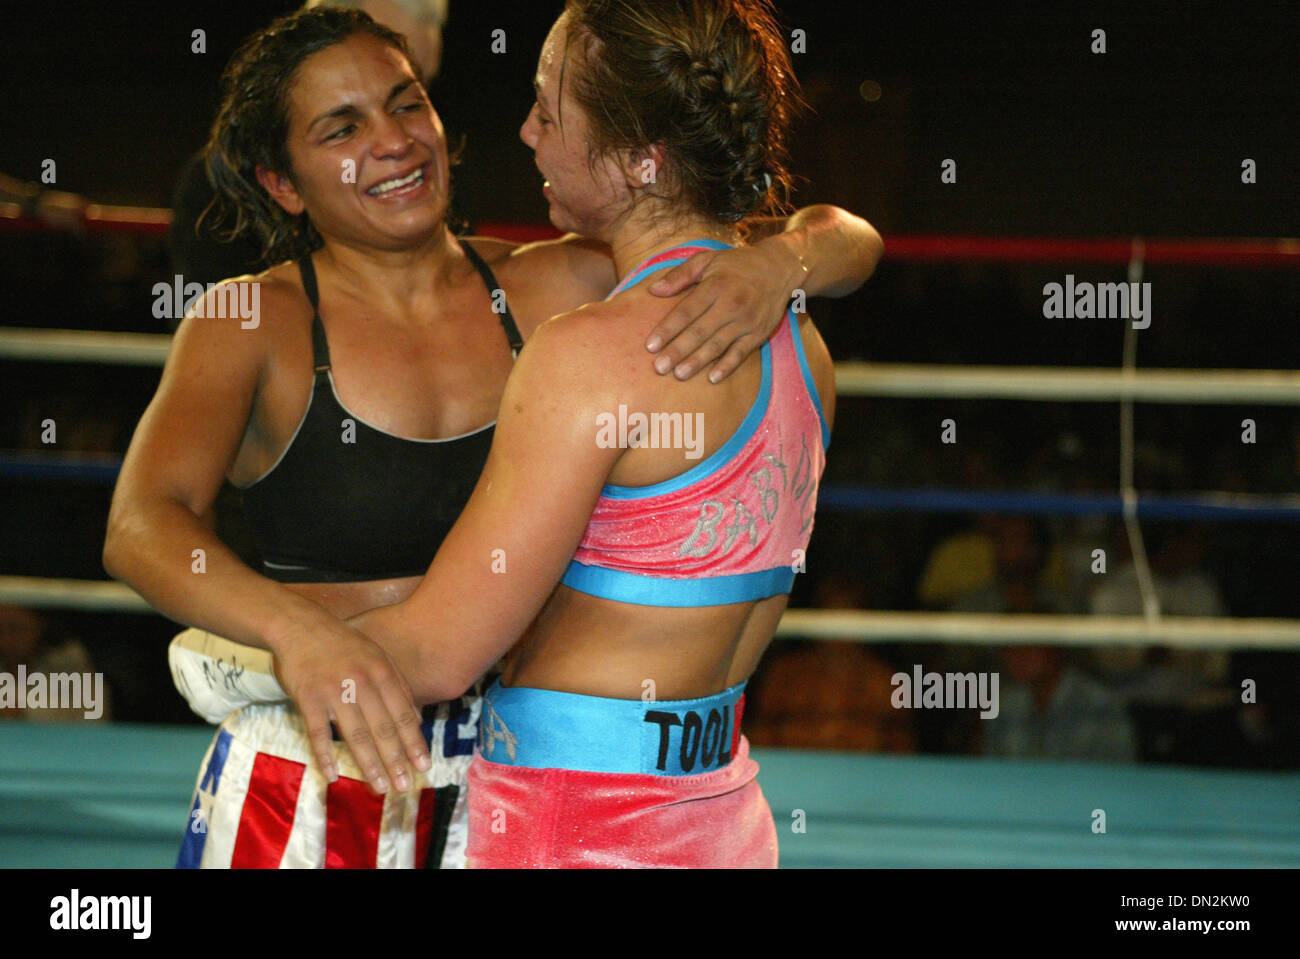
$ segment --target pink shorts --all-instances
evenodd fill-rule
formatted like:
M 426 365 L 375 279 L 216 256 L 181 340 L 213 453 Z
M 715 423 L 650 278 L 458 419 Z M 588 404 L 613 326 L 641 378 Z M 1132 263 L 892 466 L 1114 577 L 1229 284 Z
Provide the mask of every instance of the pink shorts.
M 775 868 L 779 857 L 774 819 L 756 778 L 759 766 L 749 755 L 748 740 L 741 736 L 732 761 L 718 770 L 686 776 L 599 772 L 503 765 L 476 755 L 469 770 L 469 818 L 468 863 L 471 868 Z

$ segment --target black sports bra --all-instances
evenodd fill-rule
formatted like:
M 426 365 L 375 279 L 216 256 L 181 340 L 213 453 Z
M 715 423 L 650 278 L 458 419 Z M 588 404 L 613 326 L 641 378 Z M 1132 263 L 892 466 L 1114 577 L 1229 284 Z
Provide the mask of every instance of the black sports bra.
M 488 457 L 495 423 L 453 438 L 420 441 L 398 437 L 368 425 L 341 405 L 333 386 L 327 340 L 319 314 L 319 298 L 313 262 L 308 256 L 298 262 L 305 291 L 313 307 L 314 381 L 308 407 L 290 444 L 270 471 L 243 491 L 244 510 L 262 554 L 264 575 L 281 582 L 350 582 L 423 575 L 468 500 Z M 499 287 L 490 269 L 466 242 L 461 244 L 492 295 Z M 500 318 L 510 348 L 516 357 L 523 341 L 507 305 Z

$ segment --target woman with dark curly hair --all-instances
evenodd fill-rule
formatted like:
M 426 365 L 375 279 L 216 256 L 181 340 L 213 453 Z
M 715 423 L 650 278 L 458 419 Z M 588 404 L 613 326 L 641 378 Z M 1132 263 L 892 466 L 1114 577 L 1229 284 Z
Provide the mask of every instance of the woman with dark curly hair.
M 484 693 L 479 752 L 469 773 L 470 866 L 776 866 L 778 837 L 740 726 L 745 685 L 772 637 L 808 544 L 835 400 L 832 360 L 810 319 L 782 305 L 774 336 L 721 386 L 657 378 L 640 359 L 641 346 L 659 311 L 645 281 L 692 257 L 742 243 L 740 228 L 786 180 L 783 145 L 796 84 L 767 0 L 570 0 L 542 49 L 536 78 L 537 102 L 521 132 L 545 178 L 552 222 L 604 242 L 612 249 L 620 281 L 607 301 L 556 317 L 537 329 L 509 378 L 489 459 L 478 485 L 423 581 L 408 599 L 351 620 L 393 656 L 420 702 L 456 696 L 512 647 L 501 678 Z
M 615 285 L 615 260 L 598 243 L 575 237 L 521 247 L 497 240 L 456 238 L 447 227 L 450 164 L 441 124 L 410 64 L 402 38 L 355 11 L 317 9 L 285 17 L 251 38 L 231 61 L 208 151 L 208 170 L 237 232 L 256 231 L 276 267 L 219 285 L 198 300 L 177 333 L 158 391 L 138 426 L 114 494 L 104 564 L 166 614 L 193 627 L 173 644 L 173 670 L 195 707 L 222 724 L 199 775 L 181 866 L 432 866 L 464 861 L 465 782 L 480 705 L 466 683 L 422 717 L 391 658 L 344 619 L 409 597 L 473 490 L 492 444 L 497 410 L 519 347 L 549 317 L 602 297 Z M 722 355 L 715 373 L 725 373 L 765 338 L 795 284 L 810 292 L 849 290 L 868 275 L 878 253 L 874 230 L 836 212 L 708 265 L 718 279 L 695 288 L 693 312 L 722 297 L 690 340 L 728 334 L 692 358 L 695 370 Z M 210 529 L 211 504 L 224 477 L 240 488 L 265 566 L 245 567 Z M 296 705 L 283 701 L 267 650 Z M 801 248 L 812 276 L 799 285 Z M 747 379 L 713 388 L 721 399 Z M 226 308 L 235 302 L 254 309 L 245 317 Z M 644 352 L 637 362 L 658 381 Z

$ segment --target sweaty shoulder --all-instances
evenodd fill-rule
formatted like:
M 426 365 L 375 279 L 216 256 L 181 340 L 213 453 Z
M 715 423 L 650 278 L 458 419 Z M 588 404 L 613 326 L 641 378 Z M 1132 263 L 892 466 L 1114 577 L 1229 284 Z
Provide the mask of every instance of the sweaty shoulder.
M 617 323 L 618 311 L 611 304 L 597 301 L 551 317 L 539 326 L 529 344 L 529 350 L 536 344 L 538 355 L 545 355 L 551 364 L 567 360 L 573 362 L 609 362 L 625 349 L 624 341 L 628 339 Z
M 290 261 L 270 268 L 259 274 L 241 276 L 222 281 L 222 285 L 232 284 L 245 285 L 256 288 L 257 292 L 253 299 L 259 308 L 256 326 L 245 324 L 245 328 L 277 330 L 287 325 L 300 326 L 303 316 L 311 316 L 311 306 L 302 285 L 300 273 L 296 263 Z
M 560 238 L 519 245 L 489 238 L 472 238 L 475 249 L 487 259 L 489 250 L 495 257 L 487 261 L 512 299 L 512 307 L 526 336 L 549 318 L 604 298 L 617 282 L 614 265 L 607 246 L 572 233 Z
M 262 273 L 232 277 L 215 284 L 192 304 L 178 328 L 172 345 L 171 356 L 176 363 L 196 362 L 215 368 L 253 368 L 260 370 L 286 348 L 298 350 L 304 338 L 309 338 L 310 305 L 302 289 L 295 264 L 290 263 L 271 268 Z
M 529 390 L 564 394 L 570 407 L 585 407 L 593 403 L 604 409 L 620 395 L 627 401 L 627 393 L 638 364 L 648 368 L 650 364 L 641 362 L 636 350 L 645 351 L 619 322 L 618 310 L 613 304 L 596 302 L 550 318 L 536 329 L 521 352 L 510 381 L 528 385 Z

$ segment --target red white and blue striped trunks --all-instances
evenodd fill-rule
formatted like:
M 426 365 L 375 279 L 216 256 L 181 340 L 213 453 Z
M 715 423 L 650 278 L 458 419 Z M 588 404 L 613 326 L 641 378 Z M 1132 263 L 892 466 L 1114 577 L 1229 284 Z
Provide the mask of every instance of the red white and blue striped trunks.
M 416 789 L 379 796 L 368 787 L 344 742 L 334 743 L 339 779 L 330 785 L 315 763 L 302 717 L 291 704 L 247 705 L 223 721 L 202 763 L 176 868 L 464 868 L 467 837 L 466 780 L 476 738 L 480 701 L 476 695 L 427 709 L 423 728 L 433 762 Z

